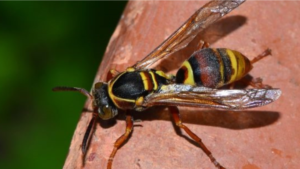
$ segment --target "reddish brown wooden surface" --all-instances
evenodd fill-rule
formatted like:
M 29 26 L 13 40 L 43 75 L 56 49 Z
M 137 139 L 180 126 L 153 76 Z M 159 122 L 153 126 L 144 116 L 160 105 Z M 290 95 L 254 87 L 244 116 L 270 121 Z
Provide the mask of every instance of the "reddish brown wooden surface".
M 272 49 L 273 55 L 255 64 L 251 76 L 263 78 L 264 82 L 282 90 L 282 96 L 274 103 L 263 107 L 241 112 L 227 112 L 199 109 L 180 108 L 183 121 L 189 128 L 199 136 L 222 165 L 229 168 L 257 169 L 262 168 L 285 168 L 294 169 L 299 168 L 300 154 L 300 115 L 299 111 L 300 95 L 299 85 L 300 81 L 300 50 L 299 46 L 300 22 L 299 2 L 294 1 L 284 2 L 266 2 L 256 1 L 254 2 L 247 2 L 215 24 L 206 32 L 204 38 L 210 42 L 212 47 L 224 47 L 237 50 L 243 53 L 251 59 L 268 47 Z M 200 1 L 168 2 L 144 1 L 140 2 L 135 1 L 128 4 L 120 22 L 113 34 L 98 72 L 95 81 L 104 80 L 108 69 L 114 69 L 122 71 L 144 57 L 148 53 L 158 45 L 188 18 L 191 14 L 206 2 Z M 186 169 L 203 168 L 215 168 L 203 152 L 184 138 L 177 135 L 171 122 L 169 113 L 162 109 L 151 109 L 145 112 L 136 114 L 135 119 L 141 119 L 140 126 L 135 126 L 131 139 L 117 152 L 113 165 L 113 169 L 161 169 L 182 168 Z M 125 122 L 120 115 L 115 125 L 105 129 L 98 123 L 86 157 L 85 169 L 105 168 L 115 140 L 125 132 Z M 82 113 L 71 143 L 69 153 L 64 166 L 65 169 L 80 168 L 82 163 L 80 146 L 86 128 L 92 116 L 90 113 Z M 174 71 L 189 52 L 181 51 L 163 62 L 157 67 L 163 70 Z M 89 100 L 86 105 L 90 104 Z

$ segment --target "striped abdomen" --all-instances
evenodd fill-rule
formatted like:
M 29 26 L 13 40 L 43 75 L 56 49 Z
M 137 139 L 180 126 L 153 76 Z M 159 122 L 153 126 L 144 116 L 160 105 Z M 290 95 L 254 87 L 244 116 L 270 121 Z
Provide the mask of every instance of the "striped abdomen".
M 220 87 L 238 80 L 245 76 L 252 68 L 250 61 L 245 56 L 238 52 L 228 49 L 220 48 L 214 49 L 210 48 L 206 48 L 196 52 L 187 60 L 183 64 L 176 74 L 176 83 L 181 83 L 193 85 L 202 86 L 213 88 L 218 88 Z

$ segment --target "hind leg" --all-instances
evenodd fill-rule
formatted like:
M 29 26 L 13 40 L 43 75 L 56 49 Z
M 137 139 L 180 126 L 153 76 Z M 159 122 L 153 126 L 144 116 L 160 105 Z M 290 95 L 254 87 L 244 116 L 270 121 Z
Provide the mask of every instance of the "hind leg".
M 261 82 L 263 82 L 262 78 L 258 78 L 260 77 L 256 78 L 249 79 L 245 78 L 242 78 L 242 79 L 238 81 L 241 82 L 244 84 L 250 85 L 255 88 L 268 89 L 273 88 L 269 85 L 264 84 Z M 271 49 L 267 48 L 269 49 L 267 49 L 257 56 L 250 61 L 251 64 L 253 64 L 259 61 L 267 56 L 271 55 Z M 230 90 L 231 89 L 234 88 L 235 84 L 236 83 L 233 83 L 229 85 Z
M 257 62 L 267 56 L 272 55 L 271 51 L 272 53 L 271 49 L 267 48 L 269 49 L 267 49 L 262 53 L 257 56 L 250 61 L 251 63 L 252 64 L 253 64 Z
M 196 142 L 197 142 L 200 147 L 204 152 L 210 159 L 215 166 L 219 169 L 225 169 L 213 156 L 211 152 L 209 150 L 204 144 L 200 138 L 195 134 L 186 126 L 182 123 L 180 116 L 179 111 L 177 107 L 169 107 L 169 109 L 174 120 L 176 125 L 182 129 Z

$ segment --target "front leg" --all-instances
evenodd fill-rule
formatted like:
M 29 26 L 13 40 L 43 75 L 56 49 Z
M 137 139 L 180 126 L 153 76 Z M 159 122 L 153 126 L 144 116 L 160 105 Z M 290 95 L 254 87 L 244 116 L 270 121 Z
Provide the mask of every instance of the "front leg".
M 91 138 L 94 130 L 95 129 L 95 125 L 98 119 L 98 117 L 97 113 L 93 113 L 93 115 L 92 119 L 91 119 L 87 129 L 86 130 L 84 137 L 82 141 L 81 150 L 82 148 L 82 166 L 84 166 L 85 162 L 85 158 L 86 154 L 90 141 Z
M 107 73 L 107 80 L 106 78 L 107 82 L 117 75 L 118 73 L 119 75 L 119 72 L 113 69 L 111 70 Z
M 125 133 L 117 139 L 115 143 L 114 144 L 114 148 L 111 154 L 110 155 L 107 166 L 107 169 L 111 169 L 112 167 L 113 160 L 115 156 L 117 151 L 123 144 L 128 138 L 132 131 L 133 127 L 133 120 L 132 116 L 127 113 L 126 116 L 126 126 Z

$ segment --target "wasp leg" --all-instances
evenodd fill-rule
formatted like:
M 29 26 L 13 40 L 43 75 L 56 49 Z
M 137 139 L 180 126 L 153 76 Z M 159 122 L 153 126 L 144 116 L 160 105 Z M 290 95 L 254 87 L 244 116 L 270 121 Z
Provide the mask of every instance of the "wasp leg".
M 266 89 L 268 89 L 273 88 L 271 86 L 263 84 L 262 81 L 262 79 L 260 78 L 253 78 L 249 83 L 252 87 Z M 250 61 L 252 65 L 253 64 L 257 62 L 267 56 L 272 54 L 271 51 L 271 49 L 267 48 L 269 49 L 267 49 L 262 53 L 257 56 Z
M 107 169 L 111 169 L 113 160 L 117 151 L 123 144 L 128 138 L 132 131 L 133 125 L 133 119 L 131 115 L 127 114 L 126 117 L 126 128 L 125 132 L 122 136 L 117 139 L 114 145 L 114 148 L 111 154 L 110 155 L 107 166 Z
M 263 84 L 261 78 L 254 78 L 250 80 L 248 79 L 243 78 L 245 79 L 241 79 L 240 81 L 245 84 L 248 84 L 255 88 L 268 89 L 272 88 L 271 86 Z M 272 54 L 271 51 L 271 49 L 267 48 L 269 49 L 267 49 L 263 52 L 251 60 L 250 63 L 253 64 L 259 61 L 265 57 Z M 229 87 L 231 89 L 233 89 L 235 83 L 231 83 Z
M 86 153 L 91 139 L 91 137 L 95 127 L 95 125 L 97 121 L 98 117 L 97 113 L 93 113 L 93 116 L 89 124 L 87 129 L 86 130 L 82 143 L 81 147 L 82 151 L 82 159 L 83 163 L 82 163 L 84 167 L 85 162 L 84 164 Z
M 257 56 L 250 61 L 251 63 L 252 64 L 253 64 L 267 56 L 272 54 L 271 51 L 271 49 L 267 48 L 269 49 L 267 49 L 262 53 Z
M 197 46 L 197 50 L 200 50 L 205 48 L 209 48 L 210 44 L 207 42 L 200 40 L 200 41 Z
M 217 161 L 213 156 L 212 154 L 204 144 L 198 136 L 191 131 L 188 127 L 183 124 L 182 123 L 180 116 L 179 111 L 177 107 L 169 107 L 169 109 L 171 113 L 176 125 L 184 130 L 192 139 L 198 143 L 200 147 L 210 159 L 215 166 L 219 169 L 225 169 L 221 164 L 217 162 Z
M 272 86 L 265 84 L 262 83 L 263 80 L 260 78 L 253 78 L 251 79 L 247 77 L 248 78 L 244 78 L 238 81 L 240 83 L 246 86 L 250 85 L 251 86 L 254 88 L 261 89 L 272 89 Z M 235 85 L 236 82 L 229 84 L 229 89 L 233 89 Z
M 266 89 L 270 89 L 273 88 L 269 85 L 263 84 L 262 81 L 264 81 L 260 78 L 253 78 L 249 83 L 252 87 L 257 88 Z
M 118 74 L 119 74 L 119 72 L 115 70 L 110 70 L 107 75 L 107 82 L 110 80 Z

